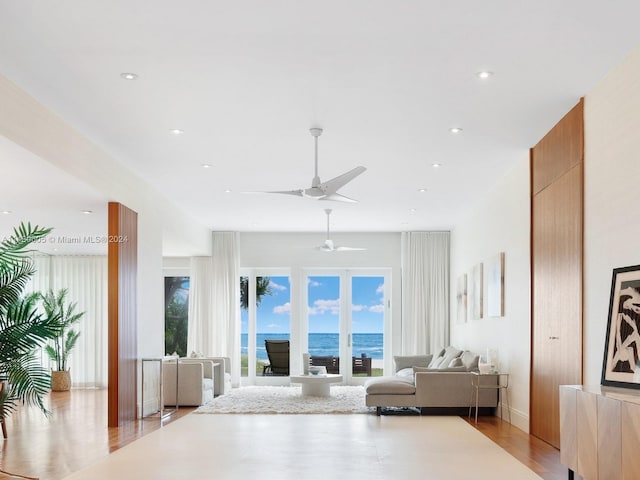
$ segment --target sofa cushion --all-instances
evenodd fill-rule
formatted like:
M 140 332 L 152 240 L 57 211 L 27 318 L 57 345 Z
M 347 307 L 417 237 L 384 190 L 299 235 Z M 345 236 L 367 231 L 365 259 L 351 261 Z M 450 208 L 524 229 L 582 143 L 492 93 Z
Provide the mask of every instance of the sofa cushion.
M 391 377 L 378 377 L 369 379 L 365 384 L 366 395 L 377 395 L 375 394 L 386 395 L 392 394 L 401 395 L 414 395 L 416 390 L 412 378 L 406 379 L 402 377 L 395 376 Z
M 412 379 L 413 377 L 413 367 L 408 367 L 400 370 L 396 372 L 396 376 Z
M 439 367 L 440 368 L 450 368 L 461 367 L 465 367 L 461 358 L 457 357 L 452 360 L 451 361 L 448 365 L 444 366 L 442 363 Z
M 441 366 L 448 366 L 453 359 L 459 357 L 463 352 L 463 351 L 451 346 L 445 348 L 442 360 L 434 367 L 430 368 L 438 368 Z
M 431 359 L 431 355 L 412 355 L 410 356 L 394 356 L 395 370 L 397 372 L 405 368 L 410 368 L 416 366 L 424 367 L 428 366 Z
M 434 355 L 431 361 L 428 366 L 430 368 L 437 368 L 437 365 L 442 361 L 444 353 L 444 348 L 442 348 L 435 354 Z
M 468 351 L 464 351 L 460 358 L 463 365 L 466 367 L 467 371 L 478 371 L 479 367 L 479 357 L 480 356 Z

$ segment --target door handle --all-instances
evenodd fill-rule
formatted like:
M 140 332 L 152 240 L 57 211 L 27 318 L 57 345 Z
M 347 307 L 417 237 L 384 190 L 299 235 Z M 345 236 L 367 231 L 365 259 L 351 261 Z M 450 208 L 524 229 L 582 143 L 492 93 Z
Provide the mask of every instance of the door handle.
M 556 336 L 549 336 L 549 339 L 552 340 L 557 340 L 561 338 L 557 336 Z

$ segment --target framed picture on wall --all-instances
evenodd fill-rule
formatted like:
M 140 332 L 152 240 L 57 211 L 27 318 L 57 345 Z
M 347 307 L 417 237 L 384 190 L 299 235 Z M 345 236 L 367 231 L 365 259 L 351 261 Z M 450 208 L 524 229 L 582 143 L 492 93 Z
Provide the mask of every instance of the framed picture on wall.
M 492 257 L 487 263 L 487 313 L 488 317 L 500 317 L 504 316 L 504 276 L 505 256 L 504 252 L 502 252 Z
M 483 264 L 479 263 L 472 267 L 469 285 L 469 297 L 471 304 L 470 306 L 471 310 L 471 319 L 481 319 L 483 316 Z
M 604 385 L 640 389 L 640 265 L 614 269 L 611 288 L 609 310 L 604 353 L 601 383 Z
M 459 276 L 457 280 L 457 289 L 456 293 L 457 305 L 457 323 L 459 324 L 467 322 L 467 277 L 466 273 Z

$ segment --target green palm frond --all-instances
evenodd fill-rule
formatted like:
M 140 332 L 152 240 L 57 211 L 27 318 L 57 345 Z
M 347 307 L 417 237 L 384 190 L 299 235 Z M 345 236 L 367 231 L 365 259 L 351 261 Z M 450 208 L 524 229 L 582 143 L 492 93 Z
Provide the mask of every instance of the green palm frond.
M 37 310 L 36 296 L 32 295 L 18 301 L 7 308 L 0 317 L 0 363 L 8 362 L 15 358 L 20 357 L 43 345 L 45 341 L 58 335 L 60 331 L 60 326 L 57 318 L 44 318 Z
M 6 376 L 9 387 L 8 400 L 11 401 L 5 403 L 9 411 L 13 410 L 11 405 L 15 405 L 15 400 L 22 400 L 28 405 L 34 405 L 41 409 L 46 415 L 50 413 L 46 408 L 44 404 L 43 397 L 49 392 L 51 381 L 49 371 L 40 365 L 39 361 L 33 352 L 22 357 L 0 367 L 0 371 Z
M 18 227 L 14 228 L 14 232 L 12 236 L 4 239 L 0 244 L 0 265 L 4 264 L 19 263 L 23 261 L 25 254 L 31 251 L 28 247 L 33 243 L 40 241 L 53 230 L 50 228 L 41 228 L 37 225 L 32 226 L 31 223 L 21 223 Z
M 63 371 L 67 369 L 67 361 L 69 353 L 75 345 L 79 334 L 76 330 L 72 329 L 72 325 L 80 320 L 85 312 L 76 312 L 77 302 L 66 304 L 67 289 L 62 289 L 56 292 L 51 289 L 41 296 L 42 304 L 46 318 L 56 318 L 61 329 L 58 335 L 54 338 L 52 344 L 45 351 L 56 364 L 57 371 Z
M 13 235 L 0 241 L 0 377 L 7 380 L 8 387 L 0 396 L 0 416 L 4 418 L 14 410 L 18 401 L 37 406 L 47 414 L 43 399 L 50 386 L 50 376 L 48 370 L 40 365 L 34 354 L 35 348 L 44 344 L 47 340 L 56 336 L 60 331 L 59 318 L 44 318 L 37 310 L 38 294 L 21 298 L 22 292 L 35 271 L 32 260 L 28 256 L 30 245 L 41 240 L 52 230 L 23 223 L 14 229 Z

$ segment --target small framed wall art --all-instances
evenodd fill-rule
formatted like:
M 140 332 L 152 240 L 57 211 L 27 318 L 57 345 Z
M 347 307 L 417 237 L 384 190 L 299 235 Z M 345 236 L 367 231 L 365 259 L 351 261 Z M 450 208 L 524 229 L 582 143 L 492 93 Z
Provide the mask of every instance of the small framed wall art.
M 602 385 L 640 389 L 640 265 L 614 269 L 611 288 L 609 310 L 601 381 Z

